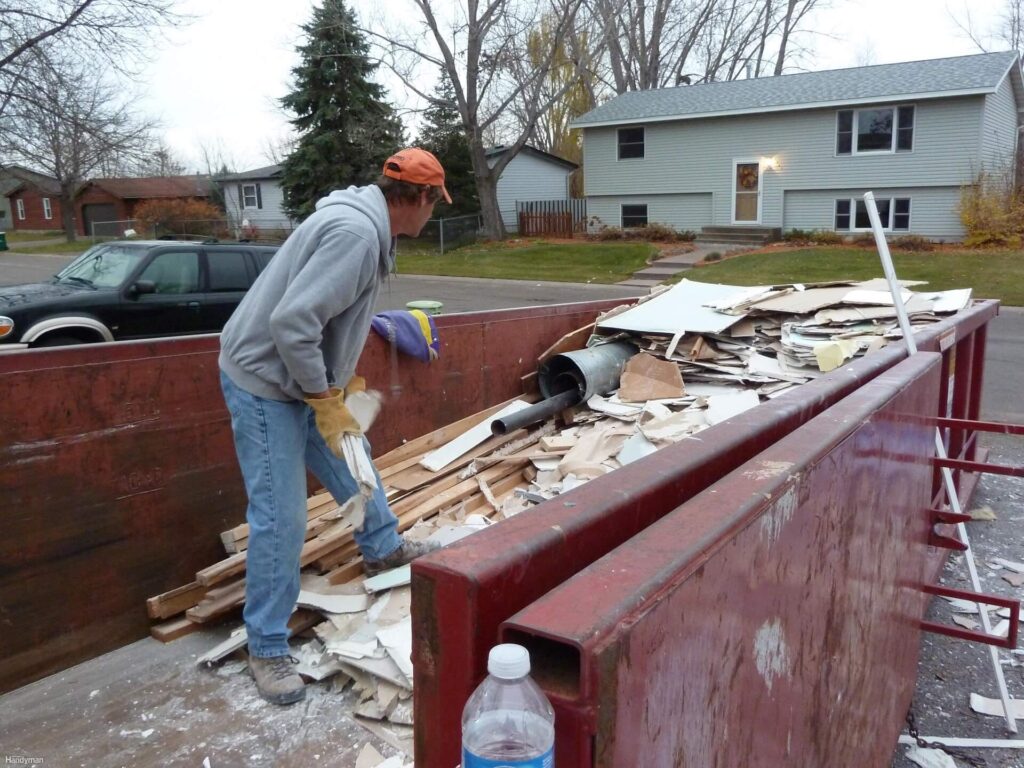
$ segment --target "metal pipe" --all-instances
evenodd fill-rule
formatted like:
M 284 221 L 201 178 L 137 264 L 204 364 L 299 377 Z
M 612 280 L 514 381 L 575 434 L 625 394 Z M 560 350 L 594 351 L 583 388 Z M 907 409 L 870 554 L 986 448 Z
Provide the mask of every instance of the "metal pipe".
M 491 430 L 494 435 L 502 435 L 543 420 L 563 410 L 579 403 L 581 398 L 580 391 L 573 389 L 562 392 L 503 418 L 493 420 L 491 424 Z
M 617 342 L 598 345 L 584 349 L 558 354 L 541 365 L 538 374 L 538 382 L 542 395 L 549 397 L 570 390 L 578 391 L 583 402 L 595 395 L 605 395 L 618 388 L 621 373 L 626 362 L 637 353 L 637 347 L 627 342 Z

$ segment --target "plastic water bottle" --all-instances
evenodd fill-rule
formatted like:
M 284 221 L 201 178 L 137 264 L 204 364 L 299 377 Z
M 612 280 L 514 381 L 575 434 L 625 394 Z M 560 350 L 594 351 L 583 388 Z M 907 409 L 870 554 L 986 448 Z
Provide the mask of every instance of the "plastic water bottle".
M 554 712 L 545 695 L 530 677 L 530 657 L 526 648 L 513 644 L 502 644 L 491 649 L 488 660 L 489 675 L 470 697 L 464 709 L 462 721 L 462 768 L 554 768 Z

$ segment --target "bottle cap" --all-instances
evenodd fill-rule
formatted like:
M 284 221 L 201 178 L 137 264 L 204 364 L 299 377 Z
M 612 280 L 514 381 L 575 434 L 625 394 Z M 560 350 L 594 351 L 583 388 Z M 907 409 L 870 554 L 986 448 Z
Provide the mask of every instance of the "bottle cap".
M 525 677 L 530 671 L 530 659 L 528 650 L 522 646 L 514 644 L 502 644 L 494 647 L 490 650 L 488 660 L 488 672 L 495 677 L 502 679 L 510 680 Z

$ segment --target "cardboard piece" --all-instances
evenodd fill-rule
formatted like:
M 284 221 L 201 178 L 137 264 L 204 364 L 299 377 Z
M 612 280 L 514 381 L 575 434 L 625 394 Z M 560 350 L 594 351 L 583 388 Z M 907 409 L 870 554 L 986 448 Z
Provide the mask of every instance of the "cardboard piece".
M 682 377 L 677 364 L 660 359 L 642 351 L 626 362 L 620 378 L 620 387 L 617 394 L 620 401 L 627 403 L 636 402 L 644 402 L 654 399 L 679 398 L 685 395 Z

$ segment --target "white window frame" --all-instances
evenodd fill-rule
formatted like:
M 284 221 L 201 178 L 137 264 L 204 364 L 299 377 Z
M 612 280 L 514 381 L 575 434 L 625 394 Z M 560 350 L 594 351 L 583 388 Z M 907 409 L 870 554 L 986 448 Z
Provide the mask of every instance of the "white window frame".
M 907 232 L 911 231 L 912 213 L 912 198 L 908 195 L 894 195 L 887 198 L 876 198 L 876 204 L 881 200 L 888 200 L 889 204 L 888 211 L 888 221 L 883 223 L 883 232 Z M 871 227 L 859 228 L 855 226 L 857 214 L 857 203 L 865 204 L 863 198 L 855 197 L 850 198 L 838 197 L 833 200 L 833 231 L 840 232 L 860 233 L 873 231 Z M 908 199 L 908 226 L 906 230 L 893 230 L 895 215 L 895 203 L 897 199 Z M 838 203 L 843 200 L 850 200 L 850 229 L 835 229 L 835 223 L 837 212 L 836 208 Z
M 258 209 L 258 204 L 257 185 L 254 183 L 250 184 L 241 184 L 241 190 L 244 210 L 254 209 Z M 247 192 L 247 187 L 252 190 L 251 198 L 253 203 L 250 205 L 248 201 L 250 196 Z
M 18 219 L 23 221 L 26 217 L 25 207 L 24 200 L 19 197 L 16 201 L 16 210 Z
M 52 212 L 52 208 L 50 198 L 42 198 L 42 200 L 44 219 L 49 220 L 53 218 Z
M 643 160 L 646 156 L 646 126 L 625 126 L 619 127 L 616 131 L 616 154 L 617 162 L 625 162 Z M 633 145 L 640 143 L 642 147 L 643 153 L 638 157 L 629 157 L 625 158 L 621 157 L 621 149 L 622 143 L 620 137 L 620 133 L 625 130 L 641 130 L 643 138 L 642 142 L 630 142 L 629 144 Z
M 641 206 L 645 207 L 645 215 L 646 221 L 643 227 L 650 225 L 650 218 L 649 203 L 635 203 L 620 203 L 620 228 L 623 229 L 627 228 L 624 223 L 624 215 L 623 208 L 627 206 Z M 631 226 L 630 228 L 643 228 L 641 227 L 635 227 Z
M 835 157 L 851 157 L 861 155 L 866 156 L 892 154 L 913 154 L 916 142 L 917 124 L 918 111 L 915 104 L 905 104 L 869 106 L 836 110 L 835 130 L 833 140 L 833 152 Z M 859 150 L 859 120 L 861 111 L 875 111 L 889 108 L 893 113 L 893 124 L 890 147 L 889 149 Z M 913 129 L 911 135 L 911 148 L 907 150 L 897 150 L 899 126 L 899 108 L 913 107 L 914 111 Z M 839 113 L 852 110 L 853 114 L 851 145 L 851 153 L 838 153 L 837 140 L 839 129 Z

